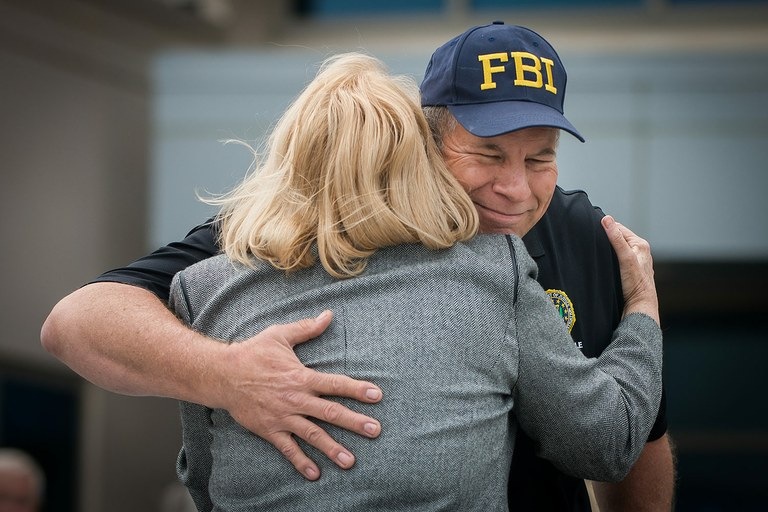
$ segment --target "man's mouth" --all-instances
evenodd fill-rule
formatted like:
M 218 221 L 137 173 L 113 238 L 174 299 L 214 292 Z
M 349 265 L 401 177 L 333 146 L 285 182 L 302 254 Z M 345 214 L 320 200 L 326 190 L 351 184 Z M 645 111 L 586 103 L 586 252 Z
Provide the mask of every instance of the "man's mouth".
M 475 202 L 476 207 L 486 215 L 499 218 L 506 219 L 513 222 L 519 220 L 523 218 L 527 215 L 528 211 L 524 211 L 519 213 L 509 212 L 504 212 Z

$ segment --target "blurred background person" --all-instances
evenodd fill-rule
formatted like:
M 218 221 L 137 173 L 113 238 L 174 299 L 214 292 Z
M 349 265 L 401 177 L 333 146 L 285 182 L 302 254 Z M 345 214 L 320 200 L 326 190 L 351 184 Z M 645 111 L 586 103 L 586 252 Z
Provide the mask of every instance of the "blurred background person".
M 11 448 L 0 448 L 0 512 L 37 512 L 41 510 L 45 489 L 45 477 L 43 471 L 35 460 L 25 452 Z

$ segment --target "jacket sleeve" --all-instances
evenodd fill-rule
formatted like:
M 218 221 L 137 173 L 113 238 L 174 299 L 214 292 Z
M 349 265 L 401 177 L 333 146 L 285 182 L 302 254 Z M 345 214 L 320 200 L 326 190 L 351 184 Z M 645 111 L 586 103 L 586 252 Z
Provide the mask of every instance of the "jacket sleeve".
M 538 455 L 549 460 L 562 471 L 577 477 L 601 481 L 619 481 L 628 473 L 644 446 L 658 410 L 661 396 L 662 352 L 662 333 L 656 322 L 646 315 L 632 314 L 623 319 L 614 333 L 611 343 L 598 358 L 588 359 L 576 348 L 564 324 L 546 294 L 535 279 L 537 270 L 520 239 L 511 236 L 519 277 L 513 326 L 519 349 L 519 375 L 513 394 L 515 411 L 520 427 L 536 442 Z
M 210 512 L 213 508 L 208 487 L 212 469 L 212 459 L 211 450 L 212 438 L 209 427 L 211 410 L 202 405 L 181 401 L 180 406 L 182 441 L 182 446 L 178 455 L 176 469 L 178 478 L 187 488 L 199 512 Z M 192 312 L 183 285 L 183 272 L 174 277 L 170 287 L 169 306 L 185 324 L 191 325 Z

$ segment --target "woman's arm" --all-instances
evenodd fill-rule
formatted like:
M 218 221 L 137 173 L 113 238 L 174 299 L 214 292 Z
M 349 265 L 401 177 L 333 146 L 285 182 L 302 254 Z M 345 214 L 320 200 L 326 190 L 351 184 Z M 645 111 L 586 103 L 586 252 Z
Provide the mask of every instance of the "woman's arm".
M 587 359 L 576 349 L 565 328 L 543 291 L 534 281 L 535 265 L 527 254 L 516 246 L 521 278 L 516 311 L 520 357 L 519 380 L 515 389 L 518 420 L 523 429 L 538 443 L 540 455 L 571 475 L 605 481 L 615 481 L 624 477 L 642 451 L 659 406 L 661 391 L 661 333 L 658 323 L 658 308 L 653 276 L 652 261 L 648 244 L 608 217 L 603 223 L 618 255 L 622 270 L 622 283 L 626 300 L 624 317 L 607 349 L 597 359 Z

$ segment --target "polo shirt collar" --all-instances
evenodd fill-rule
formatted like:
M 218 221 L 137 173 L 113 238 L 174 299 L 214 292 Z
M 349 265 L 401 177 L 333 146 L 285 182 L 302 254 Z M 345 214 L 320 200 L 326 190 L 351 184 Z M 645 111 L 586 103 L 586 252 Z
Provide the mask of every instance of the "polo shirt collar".
M 535 259 L 545 255 L 544 245 L 542 241 L 541 228 L 540 229 L 543 219 L 540 220 L 523 238 L 523 242 L 531 257 Z

